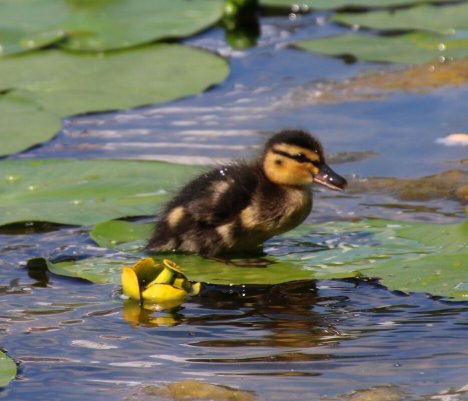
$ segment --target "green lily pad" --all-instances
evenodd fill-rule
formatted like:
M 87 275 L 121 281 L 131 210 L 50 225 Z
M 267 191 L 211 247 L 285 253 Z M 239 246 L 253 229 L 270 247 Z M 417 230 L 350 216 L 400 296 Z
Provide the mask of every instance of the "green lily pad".
M 152 223 L 142 223 L 136 224 L 132 222 L 122 221 L 105 221 L 107 222 L 100 223 L 94 226 L 90 233 L 90 236 L 99 246 L 107 248 L 114 248 L 122 244 L 136 242 L 150 237 L 154 224 Z
M 186 37 L 198 32 L 216 23 L 222 16 L 223 0 L 178 0 L 164 1 L 142 0 L 112 0 L 100 1 L 78 0 L 3 0 L 0 16 L 0 47 L 6 55 L 39 48 L 57 42 L 61 45 L 76 50 L 105 50 L 125 48 L 162 39 Z
M 407 292 L 418 291 L 465 301 L 468 296 L 468 221 L 458 224 L 438 224 L 414 223 L 384 220 L 365 220 L 360 222 L 333 222 L 316 227 L 305 225 L 275 239 L 275 249 L 284 249 L 285 253 L 267 256 L 273 263 L 266 268 L 239 268 L 198 256 L 177 254 L 153 254 L 156 259 L 169 258 L 178 264 L 190 280 L 220 284 L 273 284 L 296 280 L 362 277 L 380 278 L 382 284 L 391 289 Z M 142 245 L 148 240 L 151 223 L 132 223 L 116 221 L 102 223 L 94 228 L 91 235 L 101 247 L 140 239 Z M 67 276 L 73 268 L 76 274 L 81 276 L 82 264 L 88 267 L 95 265 L 95 274 L 101 276 L 98 280 L 117 283 L 123 264 L 130 265 L 145 255 L 141 251 L 129 254 L 129 261 L 103 263 L 102 259 L 96 258 L 67 264 Z M 136 228 L 131 225 L 144 227 Z M 141 236 L 135 235 L 138 231 Z
M 90 282 L 103 284 L 104 283 L 112 283 L 116 284 L 120 283 L 120 276 L 123 266 L 128 265 L 133 265 L 138 259 L 131 259 L 127 262 L 126 260 L 117 260 L 105 258 L 92 258 L 76 261 L 68 261 L 53 263 L 44 258 L 34 258 L 27 261 L 27 268 L 33 270 L 40 270 L 45 269 L 54 274 L 66 277 L 83 279 Z
M 65 35 L 63 31 L 40 32 L 36 34 L 34 40 L 29 39 L 24 37 L 24 32 L 15 28 L 0 28 L 0 56 L 5 55 L 11 55 L 33 50 L 51 45 L 62 39 Z
M 194 167 L 160 162 L 101 160 L 6 160 L 0 161 L 0 225 L 19 222 L 36 221 L 44 221 L 65 224 L 87 225 L 121 217 L 153 215 L 160 204 L 168 199 L 172 191 L 186 181 L 193 173 Z
M 130 108 L 150 104 L 160 103 L 195 94 L 226 79 L 229 69 L 227 63 L 222 58 L 204 51 L 174 44 L 159 44 L 139 48 L 132 51 L 103 54 L 90 53 L 79 55 L 58 50 L 45 51 L 35 54 L 27 54 L 11 58 L 0 59 L 0 102 L 5 103 L 8 113 L 4 113 L 0 125 L 0 156 L 19 151 L 50 138 L 57 133 L 60 126 L 60 117 L 92 111 L 101 111 Z
M 65 23 L 67 30 L 70 34 L 69 40 L 62 43 L 62 46 L 77 50 L 105 50 L 128 47 L 157 40 L 190 36 L 216 23 L 222 17 L 224 1 L 220 0 L 177 0 L 165 1 L 143 0 L 118 0 L 99 2 L 84 0 L 74 0 L 70 2 L 73 6 L 72 11 Z
M 468 57 L 468 39 L 460 39 L 450 36 L 444 36 L 426 33 L 413 33 L 403 35 L 382 37 L 368 35 L 352 34 L 299 41 L 294 44 L 304 50 L 332 56 L 339 56 L 350 55 L 362 60 L 369 61 L 385 62 L 409 64 L 419 64 L 437 61 L 442 58 L 463 58 Z
M 468 3 L 463 3 L 449 6 L 427 6 L 427 5 L 400 10 L 390 10 L 377 12 L 359 13 L 340 13 L 332 17 L 332 21 L 354 26 L 361 26 L 381 30 L 418 30 L 431 31 L 443 34 L 450 34 L 459 29 L 464 30 L 468 30 Z
M 128 108 L 167 101 L 197 93 L 216 83 L 223 81 L 228 73 L 228 66 L 225 60 L 207 52 L 179 45 L 158 44 L 144 47 L 131 51 L 103 54 L 89 53 L 82 55 L 55 50 L 0 60 L 0 91 L 4 90 L 23 91 L 22 95 L 31 99 L 48 110 L 65 114 L 76 114 L 91 111 L 103 111 Z
M 2 113 L 0 120 L 0 156 L 17 152 L 38 144 L 48 140 L 60 130 L 61 124 L 60 116 L 55 113 L 45 110 L 39 105 L 29 99 L 22 97 L 19 93 L 11 94 L 0 96 L 0 109 Z
M 14 379 L 17 373 L 17 368 L 15 362 L 4 353 L 5 352 L 0 351 L 0 388 L 7 386 L 10 381 Z
M 290 7 L 298 4 L 305 5 L 313 9 L 325 10 L 347 8 L 366 8 L 387 7 L 407 5 L 432 2 L 429 0 L 302 0 L 299 2 L 295 0 L 261 0 L 261 4 L 265 6 L 276 7 Z M 442 0 L 438 3 L 446 2 L 450 3 L 450 0 Z

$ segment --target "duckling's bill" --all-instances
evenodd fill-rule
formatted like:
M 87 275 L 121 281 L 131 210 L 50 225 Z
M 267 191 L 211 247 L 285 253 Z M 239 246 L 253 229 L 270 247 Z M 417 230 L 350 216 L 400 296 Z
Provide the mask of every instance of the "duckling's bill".
M 319 168 L 318 173 L 314 174 L 313 177 L 314 182 L 330 188 L 330 189 L 339 191 L 344 190 L 347 185 L 347 180 L 332 170 L 326 163 L 322 163 Z

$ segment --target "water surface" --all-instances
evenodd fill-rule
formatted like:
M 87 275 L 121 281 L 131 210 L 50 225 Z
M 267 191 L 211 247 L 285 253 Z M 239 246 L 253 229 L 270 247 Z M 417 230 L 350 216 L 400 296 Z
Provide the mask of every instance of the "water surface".
M 40 256 L 55 260 L 96 256 L 115 256 L 115 252 L 96 247 L 88 237 L 89 227 L 64 227 L 39 225 L 0 228 L 0 330 L 3 348 L 19 363 L 19 377 L 0 393 L 0 398 L 11 400 L 58 400 L 161 399 L 141 396 L 138 389 L 144 385 L 161 386 L 188 378 L 252 391 L 259 400 L 342 400 L 351 391 L 386 386 L 406 400 L 468 400 L 468 372 L 466 339 L 468 305 L 430 297 L 426 294 L 406 294 L 391 292 L 373 280 L 340 280 L 296 282 L 273 286 L 206 287 L 203 293 L 174 310 L 143 314 L 138 324 L 127 321 L 118 287 L 29 272 L 24 266 L 27 259 Z M 62 131 L 51 142 L 13 157 L 24 158 L 48 157 L 156 159 L 204 164 L 253 155 L 269 132 L 287 127 L 302 128 L 316 132 L 328 152 L 370 152 L 376 156 L 338 165 L 335 169 L 349 177 L 420 177 L 467 166 L 453 163 L 466 157 L 466 148 L 442 146 L 435 141 L 451 132 L 466 132 L 467 122 L 468 87 L 446 88 L 424 93 L 395 93 L 382 98 L 331 104 L 311 103 L 310 93 L 319 89 L 318 82 L 342 80 L 378 66 L 367 63 L 347 64 L 341 60 L 304 53 L 289 46 L 296 39 L 329 35 L 342 29 L 327 23 L 324 15 L 312 14 L 291 20 L 286 17 L 264 17 L 259 47 L 245 51 L 232 51 L 224 42 L 222 30 L 214 29 L 186 42 L 190 45 L 217 51 L 230 58 L 232 73 L 226 82 L 201 95 L 166 104 L 126 111 L 67 118 Z M 394 194 L 344 193 L 316 192 L 314 210 L 307 222 L 378 217 L 418 221 L 457 222 L 465 218 L 462 203 L 442 196 L 407 202 Z M 283 252 L 300 252 L 300 245 L 276 238 L 273 244 Z

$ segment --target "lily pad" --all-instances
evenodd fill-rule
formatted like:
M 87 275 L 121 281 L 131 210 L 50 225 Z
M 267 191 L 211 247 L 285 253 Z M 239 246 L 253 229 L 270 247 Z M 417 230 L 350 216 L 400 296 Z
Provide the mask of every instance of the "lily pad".
M 10 381 L 14 379 L 17 373 L 17 368 L 15 362 L 4 353 L 5 352 L 0 351 L 0 388 L 7 386 Z
M 34 258 L 27 261 L 27 268 L 31 270 L 47 270 L 54 274 L 66 277 L 83 279 L 90 282 L 103 284 L 104 283 L 112 283 L 116 284 L 120 283 L 120 274 L 124 265 L 129 262 L 126 260 L 119 260 L 104 258 L 92 258 L 75 261 L 68 261 L 53 263 L 44 258 Z M 134 263 L 138 258 L 134 258 Z
M 0 97 L 0 101 L 6 104 L 7 112 L 0 123 L 0 156 L 21 150 L 51 137 L 57 133 L 60 122 L 60 117 L 92 111 L 101 111 L 130 108 L 145 105 L 170 101 L 178 98 L 195 94 L 226 79 L 229 69 L 227 63 L 222 58 L 204 51 L 174 44 L 159 44 L 144 47 L 128 52 L 119 52 L 107 54 L 99 54 L 89 53 L 82 55 L 56 50 L 45 51 L 37 54 L 27 54 L 12 58 L 0 59 L 0 93 L 8 93 Z M 32 109 L 32 117 L 26 112 Z
M 295 0 L 261 0 L 261 4 L 265 6 L 278 7 L 289 7 L 300 4 L 311 8 L 312 9 L 327 10 L 331 9 L 354 8 L 365 8 L 390 7 L 432 2 L 430 0 L 302 0 L 299 2 Z M 440 0 L 439 3 L 445 2 L 450 3 L 452 0 Z
M 121 244 L 137 242 L 150 237 L 151 232 L 153 231 L 154 225 L 153 223 L 142 223 L 136 224 L 132 222 L 122 221 L 107 221 L 95 225 L 90 233 L 91 238 L 102 247 L 109 248 L 114 248 Z
M 332 56 L 352 56 L 358 59 L 369 61 L 385 62 L 409 64 L 418 64 L 441 61 L 451 58 L 463 58 L 468 57 L 468 39 L 419 32 L 395 36 L 376 36 L 356 34 L 351 34 L 315 39 L 303 40 L 295 43 L 296 46 L 304 50 Z
M 158 1 L 148 0 L 112 0 L 100 1 L 78 0 L 3 0 L 0 16 L 1 35 L 0 46 L 4 54 L 12 54 L 39 48 L 58 41 L 60 45 L 77 50 L 105 50 L 129 47 L 162 39 L 186 37 L 198 32 L 216 23 L 222 16 L 223 0 L 199 0 L 195 1 L 185 0 Z
M 339 13 L 332 17 L 332 21 L 354 26 L 361 26 L 381 30 L 417 30 L 430 31 L 443 34 L 451 34 L 455 31 L 462 30 L 468 30 L 468 3 L 462 3 L 448 6 L 429 6 L 427 5 L 400 10 L 391 10 L 375 12 L 361 13 Z
M 271 241 L 271 248 L 266 248 L 268 259 L 274 262 L 266 268 L 239 268 L 198 256 L 177 254 L 155 256 L 159 258 L 168 256 L 182 268 L 190 280 L 218 284 L 274 284 L 296 280 L 343 278 L 364 276 L 381 279 L 382 284 L 392 289 L 408 292 L 420 291 L 461 300 L 468 298 L 468 221 L 458 224 L 438 224 L 414 223 L 384 220 L 365 220 L 358 222 L 337 222 L 325 224 L 319 227 L 303 226 Z M 74 269 L 77 275 L 82 275 L 82 265 L 89 266 L 95 264 L 95 274 L 100 276 L 100 281 L 118 282 L 122 266 L 131 262 L 103 263 L 98 258 L 67 264 L 67 273 Z M 136 230 L 129 230 L 129 225 L 112 222 L 113 230 L 104 230 L 106 223 L 101 224 L 98 230 L 102 237 L 106 237 L 100 245 L 108 244 L 115 235 L 122 241 L 127 234 L 130 240 L 134 240 Z M 133 262 L 144 253 L 128 255 Z M 147 239 L 141 236 L 142 243 Z
M 19 93 L 11 94 L 0 96 L 0 109 L 2 113 L 0 120 L 0 156 L 18 152 L 48 140 L 60 130 L 61 126 L 61 120 L 59 115 L 51 111 L 44 110 L 41 106 L 27 98 L 22 97 Z
M 46 159 L 44 160 L 0 160 L 0 225 L 19 222 L 36 221 L 46 221 L 55 223 L 80 225 L 95 224 L 106 220 L 130 216 L 152 216 L 162 202 L 167 201 L 172 191 L 186 181 L 193 173 L 193 167 L 162 162 L 102 160 L 60 160 Z

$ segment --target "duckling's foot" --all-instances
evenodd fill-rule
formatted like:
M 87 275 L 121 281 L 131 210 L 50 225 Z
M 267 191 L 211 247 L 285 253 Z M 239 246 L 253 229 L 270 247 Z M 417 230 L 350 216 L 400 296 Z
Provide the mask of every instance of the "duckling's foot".
M 269 260 L 265 258 L 253 258 L 235 259 L 219 258 L 221 257 L 210 256 L 209 259 L 229 265 L 232 265 L 237 267 L 254 268 L 266 268 L 270 264 L 276 263 L 273 261 Z

